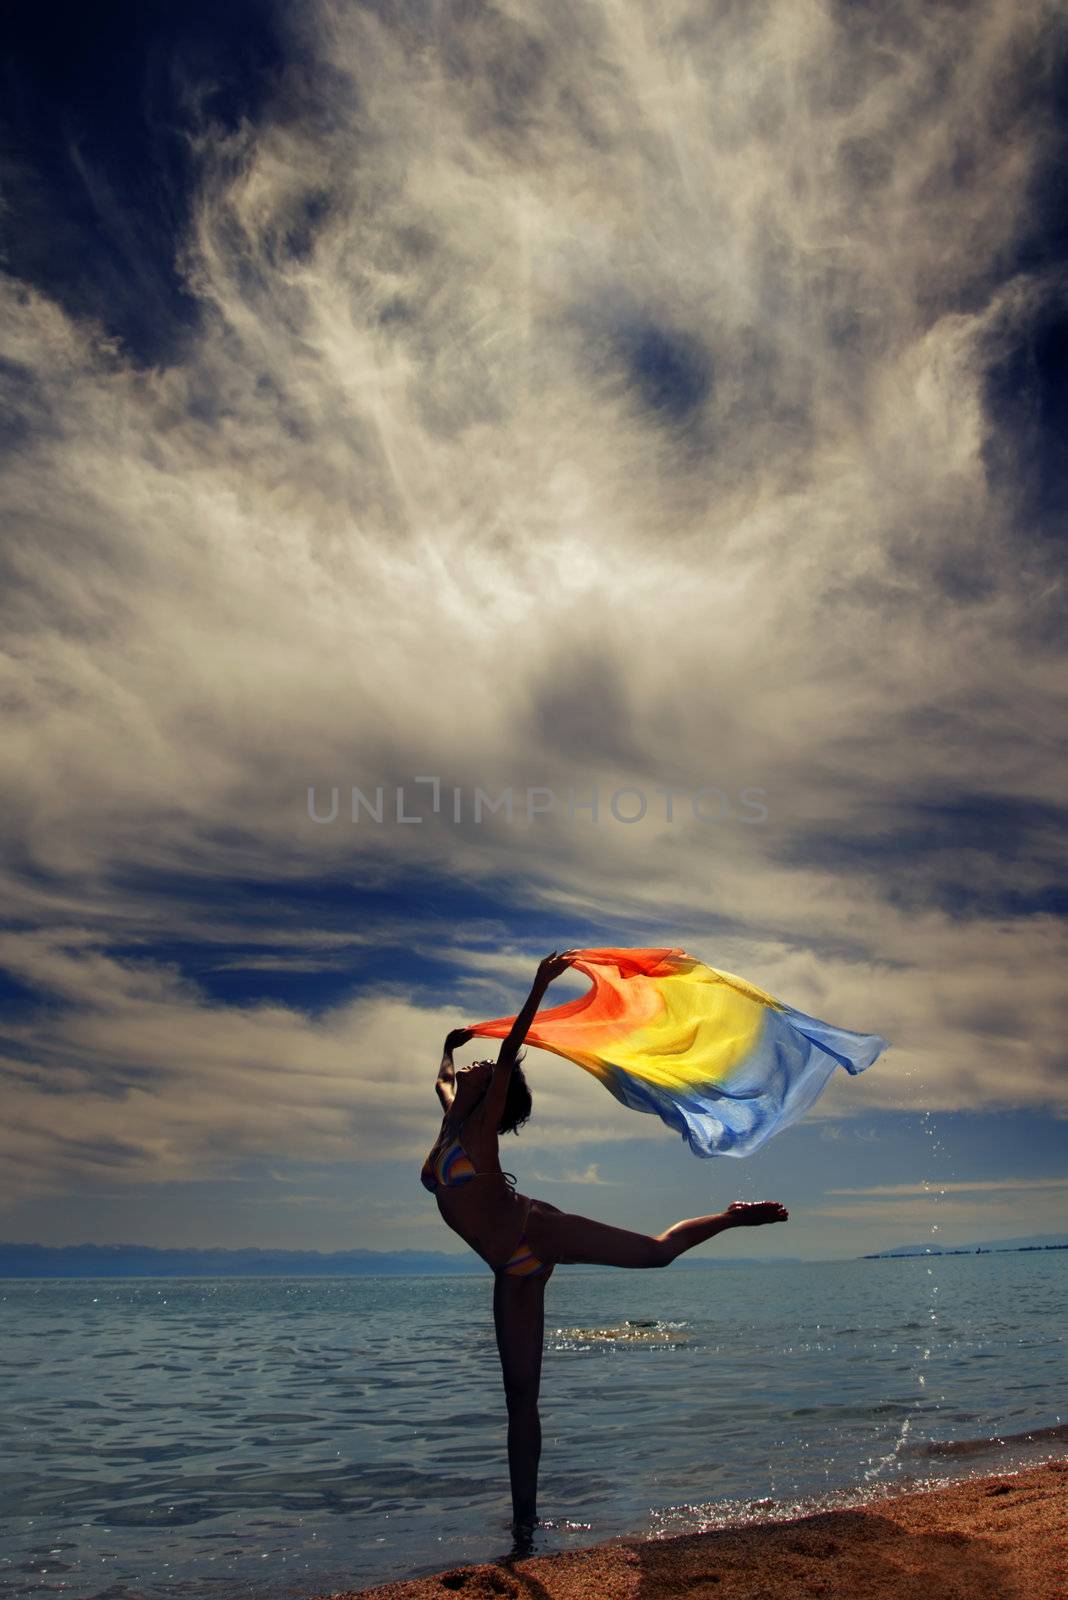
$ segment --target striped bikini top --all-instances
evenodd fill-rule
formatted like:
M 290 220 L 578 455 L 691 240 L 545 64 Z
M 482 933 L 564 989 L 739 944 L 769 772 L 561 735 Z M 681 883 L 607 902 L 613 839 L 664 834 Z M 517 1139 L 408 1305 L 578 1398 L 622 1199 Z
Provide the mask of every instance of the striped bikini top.
M 463 1147 L 458 1132 L 451 1142 L 435 1155 L 431 1152 L 424 1161 L 419 1180 L 428 1191 L 435 1192 L 440 1188 L 448 1189 L 460 1187 L 480 1177 L 496 1177 L 502 1175 L 497 1171 L 478 1172 Z M 514 1190 L 517 1181 L 515 1175 L 504 1171 L 503 1175 L 509 1187 Z

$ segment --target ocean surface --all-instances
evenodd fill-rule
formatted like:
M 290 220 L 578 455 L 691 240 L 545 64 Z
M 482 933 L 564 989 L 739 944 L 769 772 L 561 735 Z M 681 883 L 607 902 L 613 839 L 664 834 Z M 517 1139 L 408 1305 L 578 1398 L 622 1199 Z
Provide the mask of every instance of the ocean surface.
M 94 1597 L 254 1596 L 283 1600 L 433 1571 L 460 1562 L 498 1559 L 511 1549 L 504 1407 L 488 1272 L 467 1278 L 0 1280 L 0 1594 Z M 546 1290 L 539 1553 L 627 1534 L 649 1537 L 850 1504 L 899 1488 L 1010 1469 L 1068 1455 L 1067 1250 L 650 1272 L 558 1267 Z

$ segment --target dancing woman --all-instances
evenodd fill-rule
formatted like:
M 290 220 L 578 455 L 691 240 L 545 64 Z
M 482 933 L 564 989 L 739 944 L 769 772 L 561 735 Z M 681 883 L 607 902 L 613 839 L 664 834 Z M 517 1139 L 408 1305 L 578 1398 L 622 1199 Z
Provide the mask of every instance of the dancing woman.
M 494 1319 L 508 1414 L 507 1443 L 515 1534 L 527 1538 L 537 1522 L 537 1482 L 541 1437 L 538 1404 L 544 1331 L 544 1288 L 555 1264 L 596 1264 L 635 1268 L 665 1267 L 679 1255 L 730 1227 L 786 1221 L 789 1213 L 779 1202 L 734 1202 L 724 1212 L 681 1221 L 656 1236 L 633 1232 L 570 1213 L 516 1191 L 514 1175 L 501 1170 L 498 1149 L 498 1135 L 517 1130 L 531 1116 L 532 1100 L 518 1054 L 548 986 L 568 968 L 574 951 L 547 956 L 540 964 L 529 995 L 494 1062 L 482 1060 L 456 1070 L 452 1053 L 474 1036 L 468 1029 L 453 1030 L 447 1037 L 435 1087 L 444 1112 L 439 1135 L 422 1168 L 421 1181 L 435 1195 L 442 1218 L 494 1271 Z

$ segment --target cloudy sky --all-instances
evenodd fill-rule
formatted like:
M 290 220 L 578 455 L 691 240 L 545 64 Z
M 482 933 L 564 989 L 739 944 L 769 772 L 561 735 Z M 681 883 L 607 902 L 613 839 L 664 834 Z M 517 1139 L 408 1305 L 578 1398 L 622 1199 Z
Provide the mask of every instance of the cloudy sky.
M 890 1246 L 1061 1231 L 1068 1197 L 1068 1076 L 1062 1018 L 1065 957 L 1065 415 L 1068 23 L 1053 0 L 722 0 L 542 0 L 289 0 L 173 6 L 24 7 L 3 59 L 0 320 L 3 565 L 0 1236 L 11 1241 L 457 1249 L 417 1176 L 440 1119 L 432 1083 L 447 1028 L 518 1009 L 542 954 L 577 945 L 679 945 L 836 1024 L 886 1036 L 894 1047 L 862 1077 L 837 1076 L 814 1111 L 751 1158 L 700 1161 L 657 1120 L 627 1112 L 576 1067 L 531 1051 L 535 1117 L 501 1152 L 523 1188 L 570 1210 L 650 1231 L 742 1198 L 781 1198 L 791 1223 L 717 1241 L 722 1253 L 843 1257 Z

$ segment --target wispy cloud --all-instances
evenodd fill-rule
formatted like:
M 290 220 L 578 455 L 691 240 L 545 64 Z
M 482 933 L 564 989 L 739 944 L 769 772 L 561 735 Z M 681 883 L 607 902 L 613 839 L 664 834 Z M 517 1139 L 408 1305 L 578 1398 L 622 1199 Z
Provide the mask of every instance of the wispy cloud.
M 601 1176 L 598 1163 L 590 1163 L 582 1172 L 576 1169 L 563 1173 L 554 1173 L 535 1171 L 532 1176 L 539 1181 L 545 1181 L 568 1185 L 591 1186 L 619 1186 L 616 1180 L 610 1180 Z
M 389 931 L 398 951 L 452 964 L 460 1012 L 497 1012 L 530 969 L 519 927 L 529 912 L 667 938 L 819 1015 L 890 1038 L 896 1048 L 862 1079 L 834 1081 L 818 1110 L 827 1120 L 900 1109 L 1068 1109 L 1063 1037 L 1064 918 L 1063 574 L 1052 530 L 1056 461 L 1022 377 L 1066 274 L 1035 242 L 1057 126 L 1039 90 L 1064 30 L 1047 0 L 872 8 L 809 0 L 736 7 L 391 8 L 312 0 L 291 12 L 288 64 L 254 118 L 212 126 L 189 84 L 190 224 L 168 247 L 199 316 L 159 363 L 139 364 L 101 316 L 77 315 L 45 285 L 0 271 L 0 354 L 5 392 L 3 652 L 6 964 L 49 1008 L 48 1028 L 15 1020 L 0 1038 L 9 1193 L 51 1192 L 103 1173 L 148 1182 L 220 1171 L 235 1151 L 284 1158 L 412 1160 L 433 1115 L 424 1080 L 449 1015 L 400 978 L 309 1018 L 294 1005 L 211 1001 L 171 945 L 198 942 L 230 973 L 334 971 Z M 454 818 L 446 805 L 415 825 L 311 821 L 308 785 L 395 789 L 429 774 L 451 788 L 599 790 L 601 815 Z M 539 1091 L 539 1131 L 556 1144 L 634 1136 L 634 1122 L 576 1070 L 549 1061 Z M 659 788 L 764 789 L 769 818 L 759 826 L 668 815 Z M 271 906 L 269 889 L 314 881 L 350 889 L 352 934 Z M 496 895 L 497 912 L 472 931 L 428 886 Z M 633 827 L 613 819 L 607 800 L 622 785 L 642 790 L 649 813 Z M 137 247 L 104 181 L 82 162 L 108 225 Z M 237 878 L 264 888 L 257 911 L 211 892 Z M 381 904 L 399 882 L 404 910 Z
M 5 1113 L 0 1132 L 0 1177 L 4 1201 L 121 1181 L 129 1185 L 215 1179 L 250 1157 L 344 1163 L 420 1162 L 436 1133 L 441 1112 L 432 1089 L 444 1032 L 457 1021 L 453 1013 L 422 1006 L 409 990 L 362 996 L 312 1017 L 273 1000 L 243 1007 L 212 1000 L 168 964 L 113 958 L 87 930 L 68 929 L 63 936 L 0 935 L 0 960 L 51 1005 L 45 1034 L 38 1015 L 6 1024 L 1 1055 Z M 534 1149 L 634 1137 L 631 1121 L 591 1078 L 554 1058 L 543 1057 L 532 1079 L 538 1114 L 525 1139 Z

